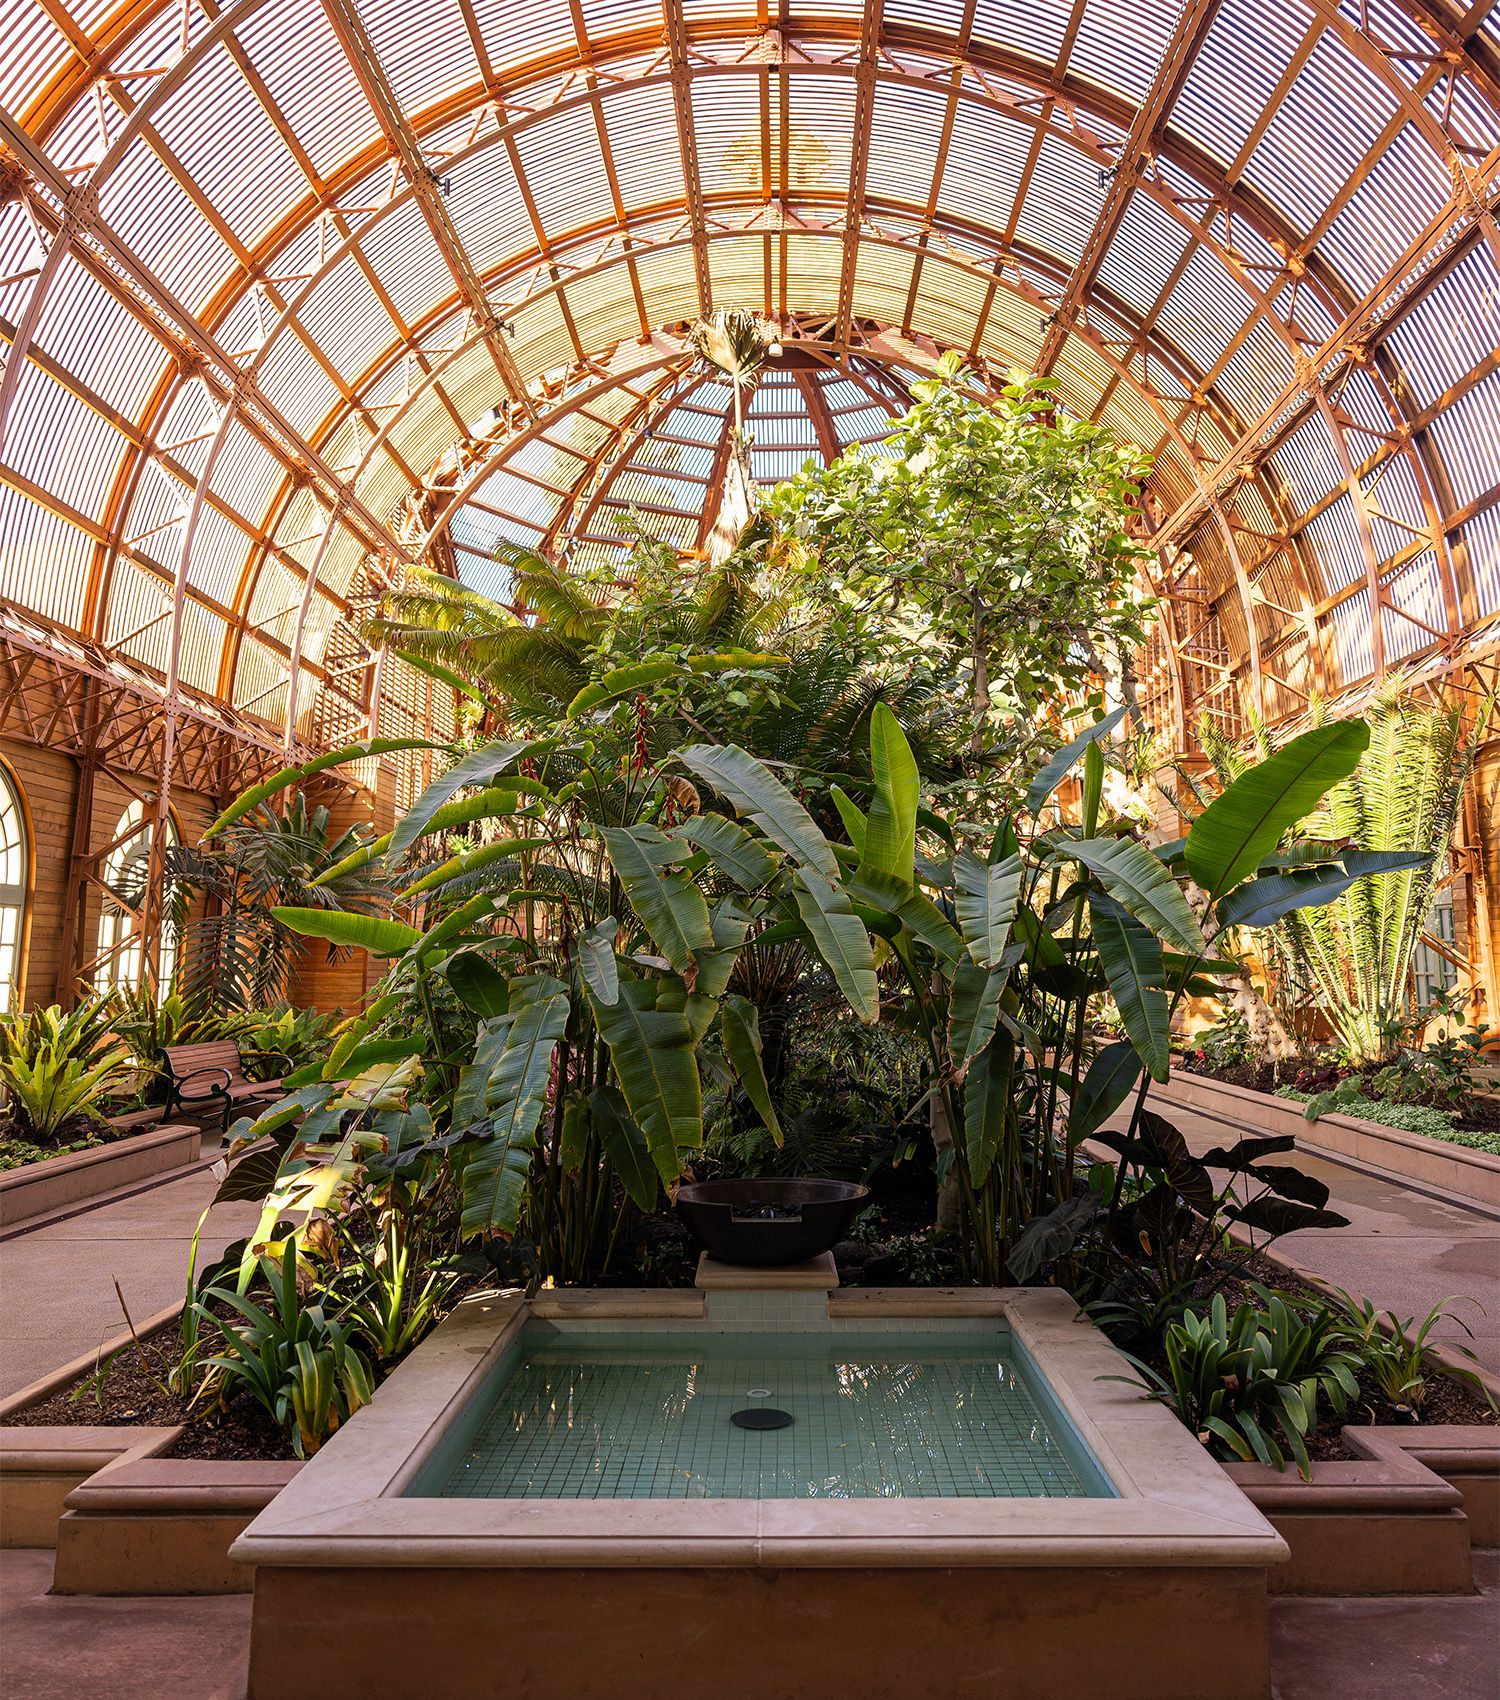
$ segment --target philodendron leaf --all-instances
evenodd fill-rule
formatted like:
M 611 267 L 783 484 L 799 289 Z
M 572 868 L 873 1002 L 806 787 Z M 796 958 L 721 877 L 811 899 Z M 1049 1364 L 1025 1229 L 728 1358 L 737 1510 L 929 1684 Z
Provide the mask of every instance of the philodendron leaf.
M 623 1095 L 613 1085 L 595 1089 L 589 1100 L 591 1114 L 605 1156 L 614 1169 L 632 1202 L 642 1211 L 649 1212 L 655 1208 L 659 1184 L 657 1171 L 644 1135 L 631 1116 Z
M 393 957 L 401 955 L 421 942 L 423 936 L 417 929 L 393 920 L 346 911 L 276 905 L 271 912 L 281 923 L 302 936 L 322 938 L 340 947 L 363 949 L 374 956 Z
M 854 911 L 847 893 L 805 868 L 794 876 L 793 892 L 801 918 L 849 1004 L 862 1021 L 873 1024 L 879 1013 L 879 991 L 870 936 Z
M 1023 869 L 1019 854 L 1010 855 L 995 863 L 987 863 L 965 849 L 954 857 L 955 909 L 972 959 L 979 967 L 992 968 L 998 964 L 1007 947 L 1020 903 Z
M 1157 858 L 1145 846 L 1126 838 L 1098 838 L 1059 844 L 1058 855 L 1078 860 L 1097 877 L 1107 893 L 1137 920 L 1172 945 L 1195 957 L 1206 953 L 1201 928 L 1186 897 Z
M 504 1015 L 509 1007 L 509 979 L 475 951 L 464 951 L 448 960 L 443 967 L 446 977 L 462 1003 L 473 1012 L 488 1018 Z
M 860 871 L 887 875 L 910 887 L 914 874 L 915 834 L 920 783 L 917 765 L 908 741 L 894 714 L 884 702 L 877 702 L 872 713 L 870 728 L 871 757 L 874 788 L 861 850 Z
M 731 995 L 724 998 L 721 1013 L 721 1031 L 726 1056 L 756 1111 L 779 1147 L 782 1142 L 782 1134 L 764 1072 L 757 1007 L 740 995 Z
M 489 1107 L 490 1129 L 482 1144 L 471 1155 L 463 1168 L 461 1230 L 465 1238 L 496 1230 L 509 1235 L 515 1232 L 534 1151 L 536 1130 L 545 1101 L 553 1050 L 566 1029 L 570 1005 L 565 994 L 555 993 L 527 1003 L 509 1024 L 485 1094 Z
M 1109 735 L 1129 711 L 1126 705 L 1112 711 L 1109 715 L 1085 729 L 1077 738 L 1061 748 L 1039 772 L 1027 791 L 1025 807 L 1028 814 L 1035 816 L 1090 744 Z
M 608 828 L 603 831 L 612 866 L 641 922 L 673 968 L 691 983 L 696 977 L 698 956 L 715 948 L 705 897 L 691 877 L 681 872 L 662 874 L 659 869 L 663 853 L 672 849 L 671 842 L 652 827 Z
M 1007 1258 L 1007 1274 L 1012 1283 L 1026 1285 L 1036 1273 L 1070 1252 L 1103 1206 L 1104 1201 L 1099 1194 L 1090 1190 L 1078 1193 L 1064 1200 L 1045 1216 L 1032 1220 L 1017 1238 Z
M 610 1007 L 617 1001 L 619 989 L 618 968 L 613 944 L 619 925 L 617 917 L 609 915 L 581 934 L 578 939 L 580 968 L 588 989 L 600 1003 Z
M 1167 993 L 1162 989 L 1163 967 L 1161 946 L 1155 936 L 1114 901 L 1091 892 L 1090 911 L 1094 942 L 1127 1034 L 1153 1079 L 1165 1083 L 1170 1071 L 1169 1017 Z
M 426 831 L 435 815 L 459 790 L 472 787 L 488 787 L 505 769 L 542 747 L 536 740 L 491 743 L 471 752 L 427 787 L 392 833 L 388 853 L 392 859 L 400 855 Z
M 733 802 L 740 813 L 750 817 L 768 838 L 826 881 L 838 879 L 838 864 L 828 843 L 804 807 L 764 765 L 738 746 L 694 745 L 681 750 L 680 757 L 693 772 Z
M 1190 874 L 1212 901 L 1216 901 L 1250 874 L 1275 850 L 1282 836 L 1314 809 L 1326 791 L 1353 772 L 1369 743 L 1370 729 L 1364 722 L 1350 720 L 1317 727 L 1290 742 L 1266 760 L 1244 771 L 1195 819 L 1186 838 L 1185 857 Z

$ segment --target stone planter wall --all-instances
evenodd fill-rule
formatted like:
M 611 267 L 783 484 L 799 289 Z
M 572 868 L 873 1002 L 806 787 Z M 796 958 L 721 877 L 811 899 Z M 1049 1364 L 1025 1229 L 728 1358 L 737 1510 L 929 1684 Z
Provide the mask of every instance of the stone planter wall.
M 1323 1595 L 1440 1594 L 1472 1593 L 1471 1546 L 1495 1544 L 1500 1503 L 1500 1436 L 1494 1428 L 1453 1426 L 1428 1428 L 1352 1427 L 1342 1431 L 1351 1450 L 1364 1455 L 1354 1461 L 1314 1463 L 1311 1480 L 1256 1464 L 1225 1464 L 1224 1468 L 1288 1543 L 1291 1562 L 1267 1575 L 1272 1592 Z
M 1153 1089 L 1152 1107 L 1168 1111 L 1175 1107 L 1214 1117 L 1241 1128 L 1248 1126 L 1260 1134 L 1289 1135 L 1308 1150 L 1346 1158 L 1399 1178 L 1460 1196 L 1484 1208 L 1500 1212 L 1500 1156 L 1342 1115 L 1329 1115 L 1309 1123 L 1300 1103 L 1174 1069 L 1168 1084 Z
M 169 1124 L 84 1151 L 60 1155 L 0 1173 L 0 1228 L 13 1228 L 110 1194 L 121 1188 L 194 1164 L 200 1157 L 201 1132 L 195 1125 Z

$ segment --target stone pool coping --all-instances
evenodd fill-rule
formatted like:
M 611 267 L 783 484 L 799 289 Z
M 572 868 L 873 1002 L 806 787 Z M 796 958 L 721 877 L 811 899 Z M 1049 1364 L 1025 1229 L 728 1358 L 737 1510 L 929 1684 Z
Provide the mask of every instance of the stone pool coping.
M 258 1567 L 483 1568 L 632 1568 L 1191 1567 L 1264 1568 L 1287 1559 L 1283 1538 L 1167 1409 L 1135 1388 L 1102 1378 L 1128 1374 L 1128 1365 L 1067 1295 L 1054 1288 L 836 1292 L 827 1300 L 830 1320 L 961 1316 L 1007 1324 L 1041 1370 L 1055 1397 L 1115 1487 L 1118 1497 L 1085 1499 L 712 1500 L 498 1500 L 402 1497 L 447 1429 L 481 1387 L 528 1318 L 580 1322 L 630 1319 L 693 1322 L 705 1317 L 704 1292 L 578 1291 L 475 1295 L 458 1307 L 329 1445 L 307 1464 L 232 1546 L 233 1560 Z

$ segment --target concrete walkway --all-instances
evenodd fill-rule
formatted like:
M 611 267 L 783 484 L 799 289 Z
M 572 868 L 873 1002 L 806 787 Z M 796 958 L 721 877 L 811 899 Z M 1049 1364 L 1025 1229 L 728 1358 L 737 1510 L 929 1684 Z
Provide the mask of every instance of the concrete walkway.
M 118 1281 L 133 1322 L 138 1325 L 183 1297 L 192 1234 L 218 1183 L 207 1164 L 184 1176 L 146 1188 L 0 1241 L 0 1397 L 12 1393 L 122 1333 L 127 1325 L 112 1283 Z M 254 1204 L 218 1205 L 204 1228 L 199 1265 L 254 1228 L 258 1213 Z
M 1330 1283 L 1364 1295 L 1380 1308 L 1422 1321 L 1433 1306 L 1450 1296 L 1464 1299 L 1455 1312 L 1474 1331 L 1471 1339 L 1459 1324 L 1445 1319 L 1432 1336 L 1467 1346 L 1485 1367 L 1500 1374 L 1500 1218 L 1452 1198 L 1414 1190 L 1410 1186 L 1301 1149 L 1270 1161 L 1295 1167 L 1322 1180 L 1330 1190 L 1329 1207 L 1350 1219 L 1348 1228 L 1301 1231 L 1277 1240 L 1277 1249 Z M 1161 1105 L 1162 1112 L 1182 1133 L 1196 1155 L 1218 1145 L 1232 1145 L 1237 1135 L 1234 1123 L 1174 1105 Z M 1263 1129 L 1244 1125 L 1239 1131 L 1253 1136 Z

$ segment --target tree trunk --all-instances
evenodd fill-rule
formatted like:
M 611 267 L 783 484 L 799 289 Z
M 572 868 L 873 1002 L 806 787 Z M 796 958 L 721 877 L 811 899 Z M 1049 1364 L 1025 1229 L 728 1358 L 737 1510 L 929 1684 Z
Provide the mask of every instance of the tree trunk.
M 936 1225 L 941 1231 L 956 1232 L 960 1230 L 962 1218 L 961 1195 L 956 1162 L 950 1162 L 946 1178 L 940 1183 L 937 1202 Z M 954 1150 L 954 1141 L 945 1104 L 940 1094 L 935 1093 L 929 1101 L 931 1135 L 939 1159 Z

